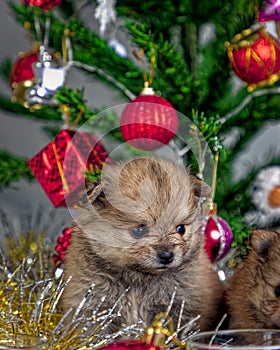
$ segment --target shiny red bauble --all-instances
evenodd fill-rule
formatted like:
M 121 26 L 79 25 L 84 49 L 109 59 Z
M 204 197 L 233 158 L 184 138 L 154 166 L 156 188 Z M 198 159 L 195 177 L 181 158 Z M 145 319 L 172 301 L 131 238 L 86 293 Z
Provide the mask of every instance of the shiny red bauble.
M 247 29 L 238 34 L 232 39 L 230 43 L 226 43 L 228 50 L 228 56 L 233 70 L 238 77 L 248 84 L 248 90 L 251 91 L 257 88 L 272 85 L 280 78 L 280 45 L 277 39 L 274 38 L 266 32 L 263 27 L 255 29 Z
M 212 216 L 211 215 L 203 218 L 203 229 L 205 240 L 205 249 L 209 258 L 210 258 L 211 262 L 216 262 L 224 257 L 229 251 L 231 246 L 233 235 L 229 225 L 226 221 L 216 215 Z
M 147 95 L 143 94 L 138 96 L 127 104 L 121 116 L 120 123 L 120 130 L 123 137 L 132 147 L 146 151 L 152 151 L 163 146 L 175 137 L 178 127 L 178 117 L 174 108 L 170 102 L 160 96 L 154 95 Z
M 12 67 L 10 78 L 10 82 L 13 93 L 13 100 L 23 103 L 25 102 L 25 91 L 29 88 L 34 84 L 35 78 L 33 68 L 33 64 L 39 61 L 38 52 L 39 51 L 33 50 L 26 53 L 19 53 L 19 57 L 16 61 Z

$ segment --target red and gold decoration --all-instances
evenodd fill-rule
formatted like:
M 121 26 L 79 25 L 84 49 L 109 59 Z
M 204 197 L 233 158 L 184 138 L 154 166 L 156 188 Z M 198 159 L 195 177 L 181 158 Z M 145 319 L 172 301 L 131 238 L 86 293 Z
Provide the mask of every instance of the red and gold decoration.
M 53 260 L 56 265 L 56 266 L 60 266 L 63 262 L 64 258 L 64 255 L 70 243 L 71 236 L 73 231 L 72 228 L 68 227 L 67 227 L 63 229 L 62 234 L 57 239 L 57 244 L 55 248 L 56 252 L 57 253 L 53 255 Z
M 253 91 L 254 89 L 272 85 L 280 78 L 280 46 L 279 41 L 266 32 L 263 26 L 259 26 L 257 29 L 250 28 L 245 30 L 235 36 L 231 41 L 226 43 L 228 55 L 232 68 L 236 75 L 248 85 L 248 90 Z
M 256 178 L 253 186 L 253 190 L 252 201 L 258 210 L 265 214 L 270 220 L 279 219 L 280 215 L 280 166 L 275 165 L 262 169 L 258 174 Z
M 144 334 L 140 338 L 140 340 L 132 339 L 124 340 L 120 340 L 109 344 L 101 348 L 100 350 L 162 350 L 167 347 L 167 346 L 175 350 L 183 350 L 186 346 L 186 342 L 178 339 L 175 335 L 176 333 L 174 329 L 172 319 L 164 313 L 159 313 L 155 318 L 151 326 L 147 327 L 144 331 Z M 192 322 L 188 325 L 190 326 Z
M 63 0 L 22 0 L 23 4 L 28 5 L 32 7 L 39 7 L 44 11 L 48 11 L 52 9 L 53 7 L 61 5 L 62 1 Z
M 120 128 L 123 138 L 132 146 L 138 149 L 148 151 L 152 151 L 163 146 L 175 137 L 178 126 L 178 119 L 176 111 L 170 102 L 163 98 L 156 95 L 153 89 L 146 82 L 145 87 L 140 95 L 128 103 L 121 116 L 120 124 Z
M 227 222 L 221 218 L 217 216 L 217 208 L 216 204 L 210 201 L 205 203 L 203 207 L 202 228 L 202 232 L 204 232 L 205 242 L 205 249 L 211 262 L 216 262 L 223 258 L 229 251 L 232 243 L 233 235 L 231 230 Z
M 18 56 L 20 57 L 17 60 L 13 65 L 10 77 L 10 83 L 13 90 L 13 101 L 17 101 L 24 104 L 25 100 L 25 94 L 26 90 L 30 88 L 34 83 L 35 81 L 33 68 L 33 64 L 39 61 L 38 50 L 37 48 L 26 53 L 20 52 Z
M 37 154 L 27 162 L 29 166 L 51 201 L 55 207 L 59 207 L 67 205 L 72 206 L 77 204 L 77 193 L 85 183 L 85 172 L 91 168 L 95 171 L 102 169 L 104 163 L 108 157 L 106 152 L 101 143 L 94 134 L 86 132 L 76 132 L 72 130 L 63 129 L 59 133 L 52 141 Z
M 175 330 L 172 319 L 164 313 L 160 313 L 156 315 L 152 324 L 152 325 L 146 328 L 142 337 L 141 336 L 141 341 L 142 341 L 149 345 L 153 345 L 157 347 L 165 348 L 167 343 L 168 341 L 170 346 L 174 349 L 179 350 L 183 350 L 186 346 L 186 342 L 178 339 L 174 334 L 178 334 L 178 330 Z M 197 318 L 190 321 L 188 326 L 190 330 L 195 323 Z

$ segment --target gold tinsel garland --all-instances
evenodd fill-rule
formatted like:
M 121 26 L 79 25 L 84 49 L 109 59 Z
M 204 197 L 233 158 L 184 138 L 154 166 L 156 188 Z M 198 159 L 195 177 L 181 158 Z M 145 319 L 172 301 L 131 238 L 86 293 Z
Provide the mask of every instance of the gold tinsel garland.
M 32 335 L 44 341 L 44 348 L 49 350 L 58 349 L 80 350 L 87 349 L 93 349 L 109 343 L 122 337 L 137 339 L 167 348 L 180 349 L 185 348 L 185 340 L 178 340 L 178 332 L 182 330 L 174 330 L 172 322 L 168 317 L 168 311 L 157 316 L 151 327 L 145 328 L 141 321 L 134 325 L 124 328 L 113 334 L 106 333 L 106 328 L 115 317 L 120 317 L 121 313 L 118 307 L 118 299 L 110 310 L 102 310 L 102 302 L 107 296 L 101 296 L 99 304 L 90 317 L 86 312 L 86 306 L 94 292 L 94 285 L 90 288 L 82 300 L 77 310 L 69 310 L 64 314 L 59 307 L 59 301 L 70 280 L 64 282 L 63 275 L 63 269 L 55 266 L 52 260 L 53 251 L 46 242 L 46 232 L 37 235 L 31 231 L 17 237 L 7 234 L 3 245 L 5 252 L 1 251 L 0 266 L 1 279 L 0 284 L 0 343 L 1 341 L 1 331 L 5 336 L 10 335 L 12 340 L 16 334 Z M 196 319 L 183 327 L 184 337 L 190 335 Z

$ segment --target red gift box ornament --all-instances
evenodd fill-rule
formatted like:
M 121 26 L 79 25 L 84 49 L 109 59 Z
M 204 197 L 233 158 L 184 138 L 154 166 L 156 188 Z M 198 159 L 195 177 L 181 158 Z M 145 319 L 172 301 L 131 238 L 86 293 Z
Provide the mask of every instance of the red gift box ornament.
M 274 38 L 266 32 L 263 26 L 254 29 L 250 28 L 245 30 L 235 36 L 231 41 L 226 43 L 227 50 L 229 59 L 233 70 L 237 76 L 248 84 L 248 90 L 253 91 L 254 89 L 272 85 L 280 78 L 280 45 L 277 39 Z
M 54 139 L 37 154 L 27 162 L 38 181 L 55 207 L 72 206 L 78 203 L 77 194 L 85 184 L 85 171 L 89 171 L 92 166 L 94 171 L 101 170 L 105 161 L 107 160 L 108 156 L 101 143 L 94 134 L 86 132 L 77 132 L 70 130 L 62 129 Z

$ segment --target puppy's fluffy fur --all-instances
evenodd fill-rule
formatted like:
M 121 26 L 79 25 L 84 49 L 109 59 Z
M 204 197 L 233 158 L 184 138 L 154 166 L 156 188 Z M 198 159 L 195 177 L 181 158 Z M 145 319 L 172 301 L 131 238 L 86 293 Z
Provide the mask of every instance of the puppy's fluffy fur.
M 249 253 L 247 258 L 227 283 L 227 297 L 229 306 L 230 328 L 258 329 L 263 328 L 280 328 L 280 233 L 275 231 L 265 230 L 255 230 L 251 236 L 251 244 L 252 248 Z
M 107 296 L 103 308 L 110 308 L 124 292 L 124 296 L 121 300 L 121 317 L 112 323 L 112 330 L 118 329 L 121 323 L 129 326 L 142 319 L 148 326 L 156 314 L 166 311 L 176 286 L 177 293 L 171 311 L 171 317 L 176 322 L 182 302 L 185 301 L 183 323 L 200 314 L 199 329 L 204 330 L 215 327 L 220 318 L 219 311 L 223 288 L 204 250 L 204 236 L 198 229 L 197 219 L 198 213 L 198 198 L 210 192 L 208 186 L 183 168 L 168 160 L 149 158 L 138 158 L 128 162 L 105 166 L 100 184 L 94 188 L 89 198 L 89 203 L 80 211 L 73 229 L 72 239 L 65 258 L 65 277 L 73 277 L 63 296 L 63 305 L 65 309 L 77 306 L 90 286 L 95 283 L 93 300 L 90 307 L 94 310 L 102 296 Z

